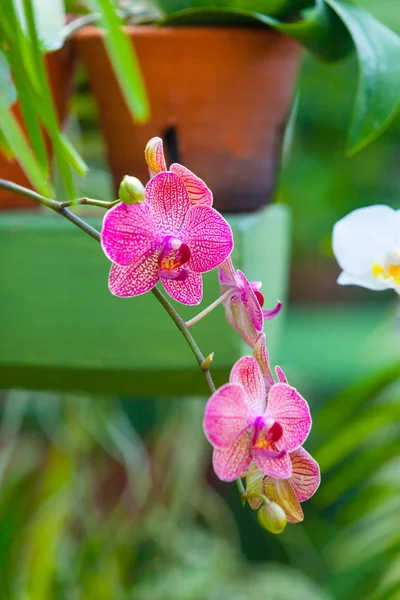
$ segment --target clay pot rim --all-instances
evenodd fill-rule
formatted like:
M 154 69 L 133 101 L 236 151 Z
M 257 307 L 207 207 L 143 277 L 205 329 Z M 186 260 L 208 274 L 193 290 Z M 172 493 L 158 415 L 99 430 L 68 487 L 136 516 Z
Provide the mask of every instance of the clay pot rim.
M 123 30 L 130 35 L 137 37 L 157 37 L 161 36 L 166 37 L 170 36 L 191 37 L 195 33 L 196 37 L 215 38 L 219 38 L 223 32 L 225 35 L 229 30 L 229 36 L 233 37 L 247 35 L 262 37 L 268 36 L 278 39 L 283 37 L 288 38 L 288 36 L 269 27 L 235 26 L 230 25 L 200 26 L 163 26 L 142 24 L 144 25 L 124 25 Z M 105 33 L 104 29 L 96 25 L 86 25 L 74 33 L 71 39 L 94 38 L 104 37 Z

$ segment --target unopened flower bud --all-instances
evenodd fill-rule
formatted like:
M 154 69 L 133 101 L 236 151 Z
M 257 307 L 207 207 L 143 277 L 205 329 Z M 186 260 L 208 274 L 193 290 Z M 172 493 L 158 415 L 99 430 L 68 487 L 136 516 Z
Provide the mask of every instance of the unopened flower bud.
M 277 504 L 273 502 L 269 502 L 262 505 L 257 514 L 259 523 L 263 528 L 269 531 L 274 534 L 278 534 L 282 533 L 286 526 L 287 522 L 286 516 L 282 508 Z
M 140 181 L 140 180 L 135 177 L 126 175 L 123 179 L 120 185 L 119 190 L 119 198 L 123 203 L 128 204 L 137 204 L 145 202 L 145 192 L 144 187 Z
M 157 137 L 153 137 L 147 144 L 145 150 L 145 159 L 150 170 L 152 175 L 154 175 L 167 170 L 163 150 L 163 142 L 161 138 Z

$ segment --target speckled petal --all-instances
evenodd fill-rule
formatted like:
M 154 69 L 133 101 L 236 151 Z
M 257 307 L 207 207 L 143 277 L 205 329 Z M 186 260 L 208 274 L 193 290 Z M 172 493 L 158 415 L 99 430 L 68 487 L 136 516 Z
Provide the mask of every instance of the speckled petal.
M 169 172 L 161 172 L 150 180 L 146 186 L 145 190 L 146 198 L 150 205 L 155 222 L 158 227 L 164 235 L 175 235 L 180 238 L 180 234 L 185 218 L 187 212 L 190 206 L 189 196 L 182 181 L 176 174 Z
M 208 401 L 206 406 L 203 424 L 205 435 L 213 446 L 222 448 L 231 445 L 246 430 L 252 426 L 251 412 L 245 391 L 242 386 L 230 383 L 224 385 L 215 392 Z
M 157 261 L 159 249 L 153 249 L 145 256 L 131 265 L 127 266 L 122 266 L 115 264 L 112 265 L 109 276 L 109 288 L 112 294 L 119 297 L 130 297 L 142 294 L 152 289 L 158 283 L 158 265 Z
M 147 144 L 145 150 L 145 159 L 147 163 L 149 168 L 150 176 L 152 177 L 161 172 L 167 170 L 163 149 L 163 140 L 159 137 L 152 137 Z
M 230 374 L 230 383 L 242 385 L 246 393 L 248 409 L 256 416 L 261 416 L 265 409 L 266 399 L 266 395 L 265 386 L 262 374 L 256 360 L 250 356 L 245 356 L 238 360 L 233 367 Z
M 212 193 L 203 180 L 198 177 L 187 168 L 177 163 L 175 163 L 170 166 L 170 170 L 178 175 L 182 180 L 188 192 L 191 204 L 194 205 L 212 206 L 213 200 Z
M 308 405 L 304 398 L 298 393 L 296 389 L 285 383 L 277 383 L 272 386 L 268 394 L 267 415 L 272 418 L 282 426 L 282 436 L 277 443 L 279 449 L 291 452 L 303 444 L 308 435 L 311 428 L 311 417 Z
M 266 338 L 264 332 L 261 332 L 258 336 L 255 344 L 253 348 L 253 354 L 260 368 L 263 375 L 266 388 L 267 392 L 275 382 L 270 368 L 269 361 L 269 357 L 268 350 L 266 344 Z
M 318 464 L 305 449 L 301 447 L 289 455 L 292 462 L 292 476 L 290 482 L 299 501 L 300 502 L 306 501 L 315 493 L 319 486 L 320 482 L 320 470 Z
M 252 460 L 249 448 L 249 432 L 245 431 L 241 436 L 237 438 L 233 444 L 223 449 L 215 448 L 213 452 L 213 464 L 216 475 L 223 481 L 231 482 L 243 475 L 250 465 Z
M 108 211 L 104 216 L 101 237 L 101 243 L 103 250 L 108 258 L 115 263 L 124 266 L 132 264 L 152 246 L 157 236 L 156 225 L 154 221 L 150 207 L 146 203 L 129 205 L 120 203 Z
M 201 206 L 192 206 L 187 212 L 184 225 L 184 240 L 188 245 L 192 254 L 188 267 L 192 270 L 202 273 L 217 267 L 229 256 L 233 248 L 233 238 L 231 228 L 222 216 L 211 207 Z
M 289 454 L 285 453 L 283 456 L 275 458 L 269 458 L 263 455 L 262 451 L 253 448 L 253 459 L 261 470 L 266 474 L 276 479 L 285 479 L 291 476 L 292 472 L 292 465 Z M 271 445 L 271 450 L 276 450 L 277 448 L 273 445 Z
M 304 515 L 300 504 L 291 484 L 292 478 L 286 479 L 274 479 L 268 476 L 263 478 L 262 487 L 262 492 L 270 501 L 278 504 L 283 510 L 284 510 L 288 523 L 297 523 L 303 521 Z
M 258 332 L 262 332 L 264 321 L 263 312 L 259 302 L 252 288 L 250 283 L 242 272 L 238 269 L 237 274 L 241 282 L 242 292 L 245 298 L 245 307 L 251 319 L 252 323 L 254 327 Z
M 170 296 L 182 304 L 191 305 L 196 305 L 200 303 L 202 299 L 203 290 L 202 283 L 202 278 L 201 274 L 190 271 L 188 277 L 184 280 L 181 281 L 176 279 L 167 279 L 163 277 L 160 278 L 165 289 Z

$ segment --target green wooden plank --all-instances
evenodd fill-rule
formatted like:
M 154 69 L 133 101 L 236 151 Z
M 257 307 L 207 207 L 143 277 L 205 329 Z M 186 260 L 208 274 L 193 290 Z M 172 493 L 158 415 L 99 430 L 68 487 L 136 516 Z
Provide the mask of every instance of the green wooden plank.
M 112 296 L 107 289 L 109 263 L 96 243 L 58 216 L 42 212 L 0 213 L 0 292 L 1 302 L 0 325 L 0 387 L 96 391 L 131 394 L 185 394 L 206 391 L 201 374 L 188 347 L 168 316 L 151 294 L 133 299 L 119 299 Z M 230 217 L 235 239 L 234 261 L 251 279 L 263 280 L 267 306 L 273 306 L 278 299 L 284 300 L 288 265 L 290 216 L 285 205 L 273 205 L 256 214 Z M 193 328 L 193 333 L 204 354 L 215 351 L 214 370 L 221 381 L 225 379 L 230 368 L 238 357 L 250 351 L 225 321 L 222 306 Z M 216 271 L 204 275 L 204 299 L 201 307 L 184 307 L 175 303 L 181 315 L 187 320 L 216 298 L 219 290 Z M 283 320 L 282 315 L 266 325 L 270 348 L 276 348 Z M 100 219 L 89 219 L 94 226 L 100 227 Z

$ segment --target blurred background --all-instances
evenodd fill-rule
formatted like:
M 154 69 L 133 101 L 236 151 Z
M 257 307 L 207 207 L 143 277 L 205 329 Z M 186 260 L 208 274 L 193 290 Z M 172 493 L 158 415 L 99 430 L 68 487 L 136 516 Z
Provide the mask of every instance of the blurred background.
M 284 368 L 291 382 L 310 402 L 314 423 L 306 448 L 321 464 L 322 484 L 316 495 L 304 505 L 305 522 L 289 527 L 278 537 L 260 529 L 254 512 L 240 504 L 236 486 L 219 483 L 210 466 L 211 451 L 201 429 L 205 397 L 123 397 L 35 391 L 8 390 L 1 392 L 0 460 L 0 598 L 16 600 L 245 600 L 256 597 L 274 600 L 389 600 L 400 599 L 400 365 L 400 325 L 397 300 L 391 292 L 376 293 L 335 284 L 339 269 L 330 250 L 333 223 L 355 208 L 382 203 L 400 209 L 400 116 L 378 140 L 351 158 L 345 155 L 346 139 L 355 88 L 356 59 L 333 65 L 322 64 L 306 54 L 300 72 L 296 110 L 274 201 L 291 206 L 293 228 L 289 298 L 279 343 L 272 360 Z M 78 83 L 65 129 L 90 168 L 88 175 L 75 181 L 78 195 L 109 200 L 115 199 L 95 104 L 84 69 L 79 65 Z M 393 0 L 365 0 L 360 3 L 400 35 L 400 9 Z

